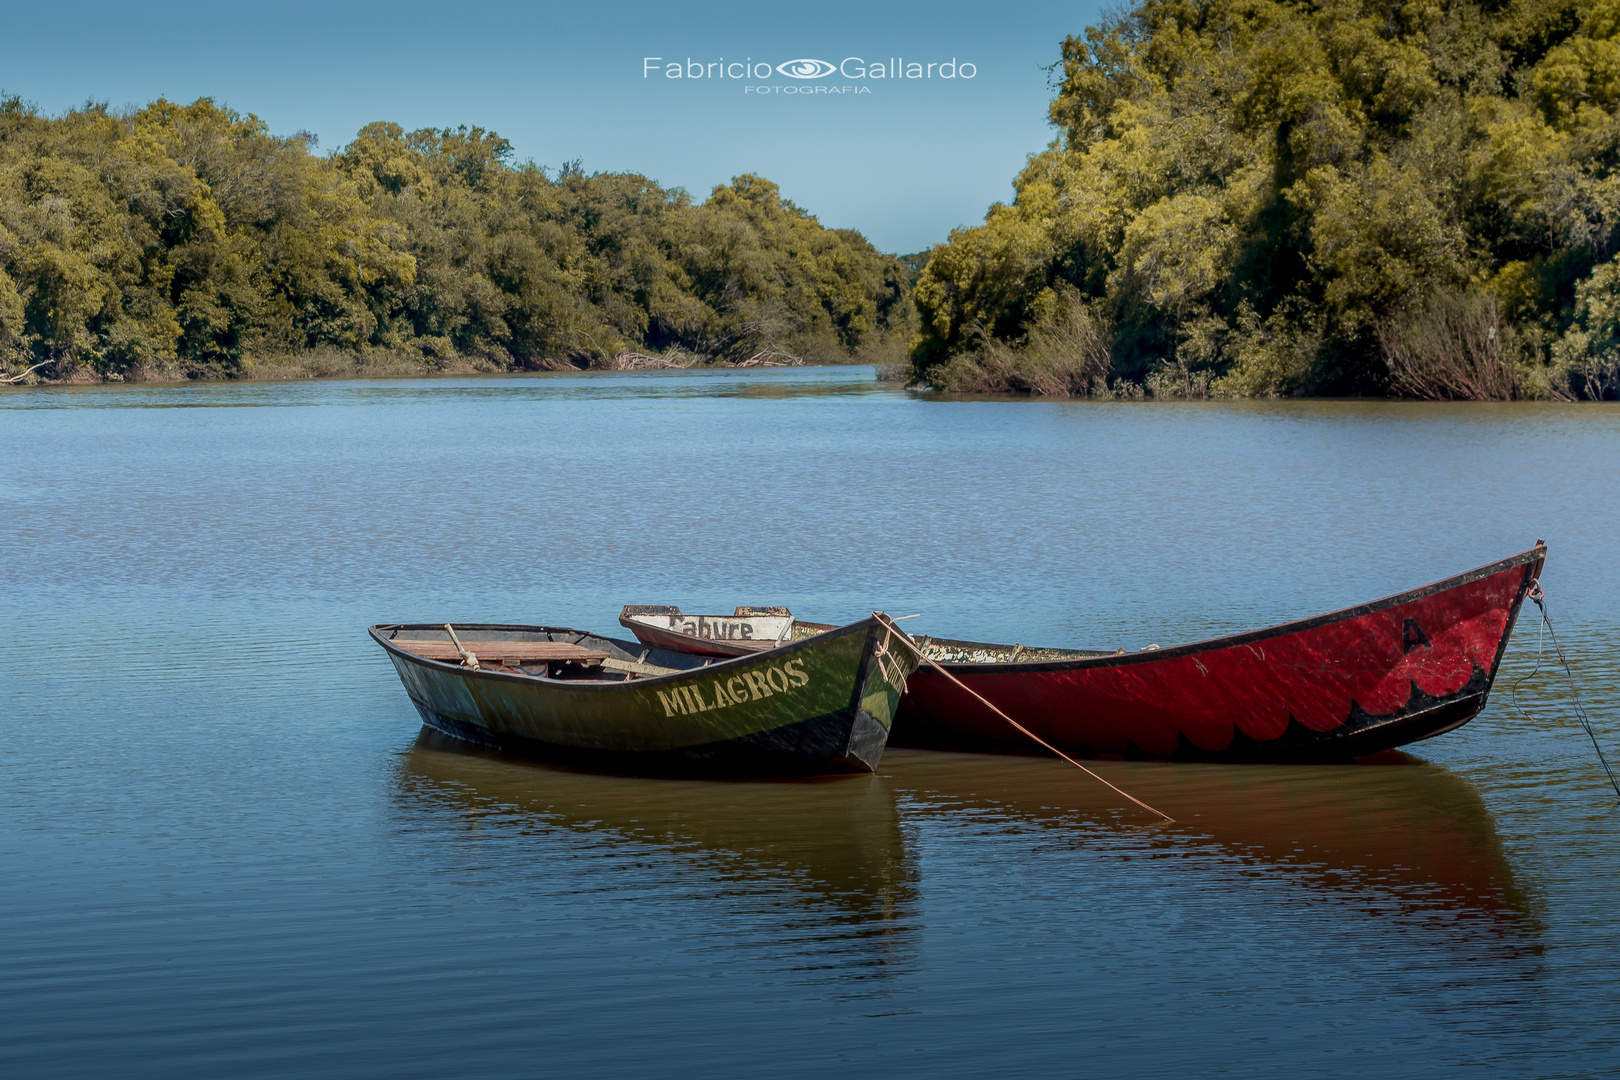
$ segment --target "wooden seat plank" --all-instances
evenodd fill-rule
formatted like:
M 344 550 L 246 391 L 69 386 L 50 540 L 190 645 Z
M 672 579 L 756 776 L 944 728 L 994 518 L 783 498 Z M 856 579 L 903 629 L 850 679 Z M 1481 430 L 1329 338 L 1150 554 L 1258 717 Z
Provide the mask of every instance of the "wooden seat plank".
M 571 661 L 590 666 L 600 666 L 609 654 L 567 642 L 537 641 L 482 641 L 463 638 L 462 645 L 481 660 L 509 662 L 548 661 Z M 392 639 L 389 643 L 403 650 L 428 659 L 457 662 L 461 659 L 459 651 L 452 642 L 444 640 Z

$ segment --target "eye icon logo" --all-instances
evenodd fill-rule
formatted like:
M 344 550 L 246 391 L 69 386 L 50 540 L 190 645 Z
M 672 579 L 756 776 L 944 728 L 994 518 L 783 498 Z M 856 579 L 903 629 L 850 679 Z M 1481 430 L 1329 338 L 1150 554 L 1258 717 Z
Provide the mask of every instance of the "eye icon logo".
M 827 76 L 838 70 L 836 66 L 820 59 L 807 58 L 787 61 L 776 65 L 776 70 L 782 75 L 797 79 L 815 79 Z

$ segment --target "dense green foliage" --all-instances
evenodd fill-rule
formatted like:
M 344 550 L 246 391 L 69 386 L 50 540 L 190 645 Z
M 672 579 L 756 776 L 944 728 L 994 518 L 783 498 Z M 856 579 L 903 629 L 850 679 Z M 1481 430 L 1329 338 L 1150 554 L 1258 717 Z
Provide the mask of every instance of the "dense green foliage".
M 406 132 L 391 123 L 372 124 L 331 157 L 314 156 L 309 137 L 273 137 L 262 122 L 202 100 L 184 107 L 161 100 L 128 115 L 93 106 L 48 119 L 15 98 L 0 102 L 0 375 L 33 366 L 54 377 L 219 377 L 250 373 L 255 362 L 316 351 L 401 357 L 433 367 L 468 363 L 502 369 L 610 363 L 626 351 L 648 350 L 735 363 L 764 355 L 842 361 L 902 346 L 914 329 L 907 268 L 850 230 L 826 230 L 761 177 L 742 175 L 700 205 L 639 175 L 585 174 L 574 164 L 552 175 L 532 164 L 514 164 L 508 141 L 476 128 Z
M 1016 199 L 936 249 L 915 290 L 923 326 L 912 356 L 916 372 L 942 387 L 1009 384 L 1039 390 L 1010 359 L 1026 341 L 1047 342 L 1064 326 L 1097 326 L 1108 343 L 1105 380 L 1082 380 L 1071 392 L 1131 385 L 1246 395 L 1397 392 L 1433 396 L 1614 396 L 1620 387 L 1620 174 L 1620 0 L 1139 0 L 1129 12 L 1063 42 L 1060 87 L 1049 113 L 1062 135 L 1016 178 Z

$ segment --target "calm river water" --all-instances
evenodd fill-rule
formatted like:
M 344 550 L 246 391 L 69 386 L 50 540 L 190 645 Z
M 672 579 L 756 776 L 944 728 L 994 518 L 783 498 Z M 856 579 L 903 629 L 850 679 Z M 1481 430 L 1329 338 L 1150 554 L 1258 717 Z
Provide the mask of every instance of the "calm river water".
M 1536 623 L 1523 617 L 1489 708 L 1469 726 L 1384 764 L 1282 768 L 1101 762 L 1100 772 L 1180 820 L 1158 829 L 1074 769 L 1053 760 L 891 751 L 876 776 L 784 784 L 640 780 L 574 773 L 418 741 L 418 718 L 364 626 L 398 620 L 543 622 L 610 631 L 623 603 L 678 603 L 690 611 L 783 602 L 804 618 L 844 622 L 881 607 L 925 633 L 1053 645 L 1163 645 L 1317 613 L 1422 584 L 1547 541 L 1550 609 L 1612 757 L 1620 757 L 1620 407 L 1309 402 L 1210 404 L 936 400 L 877 385 L 857 368 L 279 384 L 28 389 L 0 394 L 0 689 L 7 704 L 0 768 L 0 1069 L 7 1076 L 312 1076 L 927 1075 L 1591 1076 L 1620 1062 L 1620 815 L 1561 683 L 1545 668 L 1508 694 L 1535 667 Z

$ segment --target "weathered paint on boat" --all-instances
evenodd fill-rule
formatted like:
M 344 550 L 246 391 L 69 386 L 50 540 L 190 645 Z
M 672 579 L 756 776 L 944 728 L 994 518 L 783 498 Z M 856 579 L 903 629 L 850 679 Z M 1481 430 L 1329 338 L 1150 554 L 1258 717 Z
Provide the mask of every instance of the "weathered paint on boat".
M 572 760 L 595 767 L 634 772 L 707 772 L 766 775 L 873 771 L 880 760 L 905 681 L 917 661 L 899 640 L 902 633 L 875 616 L 814 638 L 734 660 L 710 661 L 563 628 L 458 623 L 455 633 L 471 653 L 500 654 L 497 642 L 568 642 L 623 664 L 652 664 L 669 672 L 644 678 L 628 678 L 563 662 L 540 663 L 535 669 L 478 670 L 414 653 L 400 643 L 410 639 L 442 643 L 449 640 L 442 624 L 391 624 L 371 627 L 370 634 L 386 651 L 425 723 L 448 734 L 513 751 Z M 597 677 L 556 677 L 567 673 Z
M 664 649 L 705 656 L 741 656 L 771 648 L 783 642 L 799 640 L 835 628 L 829 624 L 806 623 L 794 620 L 788 608 L 739 606 L 731 616 L 683 614 L 679 607 L 664 605 L 629 605 L 623 608 L 619 621 L 643 643 Z
M 1530 551 L 1422 588 L 1318 617 L 1205 642 L 1153 651 L 1109 654 L 1039 650 L 1035 659 L 1013 658 L 1014 646 L 920 638 L 917 643 L 962 682 L 1052 745 L 1079 755 L 1208 760 L 1346 760 L 1432 737 L 1462 726 L 1483 708 L 1522 602 L 1543 566 L 1547 548 L 1539 542 Z M 990 710 L 936 671 L 925 666 L 910 679 L 894 732 L 894 744 L 1027 752 L 1030 744 Z

